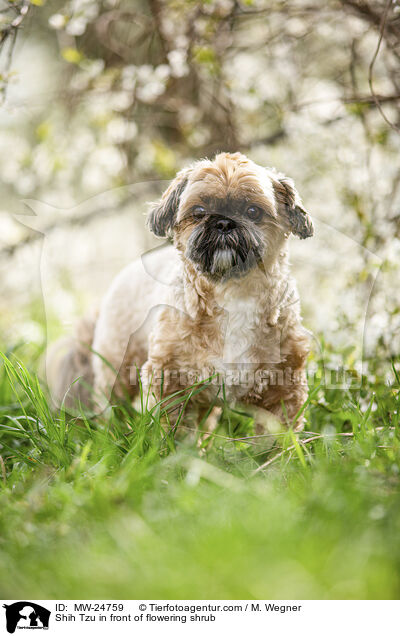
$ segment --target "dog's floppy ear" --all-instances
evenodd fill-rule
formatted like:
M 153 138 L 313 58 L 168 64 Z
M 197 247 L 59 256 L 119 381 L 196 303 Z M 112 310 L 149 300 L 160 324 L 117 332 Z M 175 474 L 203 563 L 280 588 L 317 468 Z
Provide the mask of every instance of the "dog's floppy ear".
M 273 183 L 274 191 L 279 211 L 285 215 L 289 231 L 303 239 L 313 236 L 314 230 L 313 224 L 310 216 L 304 208 L 299 195 L 292 179 L 280 175 Z
M 158 237 L 164 238 L 171 235 L 175 223 L 181 195 L 187 185 L 189 174 L 192 168 L 187 168 L 180 171 L 164 193 L 159 201 L 153 204 L 147 220 L 150 230 Z

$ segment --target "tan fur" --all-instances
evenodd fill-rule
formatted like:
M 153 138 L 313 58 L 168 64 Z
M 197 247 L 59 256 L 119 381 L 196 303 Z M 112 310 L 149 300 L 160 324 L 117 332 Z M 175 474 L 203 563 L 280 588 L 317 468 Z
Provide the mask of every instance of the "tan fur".
M 307 391 L 305 364 L 309 348 L 309 336 L 301 324 L 299 299 L 295 283 L 289 273 L 288 236 L 291 230 L 303 238 L 312 234 L 312 226 L 292 182 L 273 170 L 258 166 L 241 154 L 221 153 L 213 161 L 203 160 L 180 172 L 153 209 L 151 220 L 156 235 L 172 235 L 174 245 L 156 250 L 127 267 L 117 278 L 103 301 L 94 335 L 93 349 L 99 354 L 92 357 L 95 395 L 104 407 L 108 403 L 113 386 L 118 395 L 125 386 L 133 397 L 138 384 L 132 384 L 135 367 L 142 368 L 143 386 L 157 397 L 167 396 L 190 385 L 195 379 L 204 380 L 214 374 L 248 374 L 244 381 L 225 383 L 226 398 L 233 404 L 248 404 L 260 412 L 267 411 L 284 422 L 290 423 L 306 399 Z M 197 222 L 192 212 L 193 207 L 220 201 L 242 201 L 262 208 L 265 214 L 259 224 L 265 247 L 262 260 L 240 277 L 217 280 L 200 271 L 187 255 L 188 242 Z M 194 404 L 204 408 L 222 390 L 215 380 L 193 399 Z M 115 372 L 101 360 L 103 356 L 110 362 Z

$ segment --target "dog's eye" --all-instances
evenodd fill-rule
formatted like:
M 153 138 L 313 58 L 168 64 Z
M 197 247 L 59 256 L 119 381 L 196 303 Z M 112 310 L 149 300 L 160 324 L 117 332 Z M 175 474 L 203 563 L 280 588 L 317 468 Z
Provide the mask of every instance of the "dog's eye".
M 262 218 L 263 213 L 261 209 L 255 206 L 250 206 L 246 211 L 247 217 L 253 221 L 258 221 Z
M 200 217 L 204 216 L 205 213 L 206 215 L 206 210 L 204 207 L 200 206 L 196 206 L 192 208 L 192 215 L 195 217 Z

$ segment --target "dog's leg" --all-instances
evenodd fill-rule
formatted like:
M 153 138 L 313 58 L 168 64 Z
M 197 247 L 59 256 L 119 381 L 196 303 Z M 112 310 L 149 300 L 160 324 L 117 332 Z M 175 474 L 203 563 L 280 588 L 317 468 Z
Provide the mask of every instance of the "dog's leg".
M 212 446 L 214 439 L 214 433 L 218 426 L 221 416 L 223 410 L 221 406 L 214 405 L 210 412 L 209 407 L 203 407 L 199 409 L 198 418 L 198 425 L 202 424 L 201 432 L 198 439 L 197 444 L 201 454 L 206 454 L 206 449 L 203 444 L 210 438 L 213 438 L 207 442 L 207 450 Z
M 188 379 L 188 371 L 190 357 L 194 349 L 187 345 L 186 357 L 179 334 L 183 333 L 189 329 L 186 323 L 189 317 L 169 305 L 161 311 L 151 332 L 148 339 L 149 344 L 147 360 L 141 370 L 141 379 L 144 393 L 154 395 L 156 401 L 182 390 L 192 384 Z
M 116 355 L 107 358 L 103 353 L 101 358 L 96 352 L 93 359 L 94 375 L 95 379 L 94 384 L 95 409 L 97 413 L 101 413 L 107 409 L 112 401 L 113 396 L 117 398 L 125 398 L 124 386 L 121 382 L 120 375 L 122 364 L 124 358 L 123 353 L 119 359 Z
M 309 351 L 309 334 L 301 325 L 297 324 L 288 331 L 280 344 L 281 362 L 265 369 L 265 384 L 261 383 L 256 387 L 255 396 L 255 403 L 279 418 L 280 421 L 288 427 L 293 427 L 294 431 L 302 430 L 304 423 L 304 416 L 298 414 L 307 398 L 308 390 L 305 364 Z
M 256 426 L 259 424 L 260 430 L 265 426 L 264 421 L 268 423 L 268 418 L 272 417 L 281 423 L 281 427 L 286 428 L 293 427 L 293 430 L 300 431 L 304 426 L 304 415 L 299 413 L 307 398 L 308 390 L 305 373 L 303 370 L 299 375 L 297 382 L 285 385 L 271 386 L 266 387 L 263 392 L 260 399 L 255 400 L 258 410 L 257 420 L 255 418 Z M 269 415 L 262 417 L 262 411 Z
M 139 391 L 139 384 L 138 371 L 146 358 L 147 353 L 145 345 L 139 334 L 133 334 L 130 338 L 122 339 L 115 338 L 110 341 L 100 338 L 95 341 L 93 349 L 94 393 L 98 410 L 102 411 L 108 406 L 113 396 L 119 398 L 132 400 Z

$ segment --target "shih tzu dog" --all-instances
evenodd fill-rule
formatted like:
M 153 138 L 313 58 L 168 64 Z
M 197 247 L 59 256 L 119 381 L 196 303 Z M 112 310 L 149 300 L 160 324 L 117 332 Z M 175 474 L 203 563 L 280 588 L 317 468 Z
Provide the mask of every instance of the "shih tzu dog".
M 86 399 L 87 386 L 93 386 L 92 394 L 105 405 L 112 395 L 137 395 L 141 380 L 144 390 L 157 400 L 174 395 L 188 395 L 183 390 L 196 383 L 203 383 L 202 390 L 195 392 L 190 402 L 201 413 L 225 399 L 230 405 L 246 407 L 255 415 L 256 425 L 264 425 L 268 418 L 301 428 L 303 418 L 299 414 L 307 396 L 305 364 L 309 349 L 309 334 L 301 324 L 299 299 L 295 283 L 289 272 L 288 239 L 291 233 L 303 239 L 313 236 L 313 225 L 291 180 L 271 169 L 259 166 L 242 154 L 220 153 L 212 160 L 201 160 L 179 172 L 159 201 L 150 211 L 147 224 L 157 237 L 170 238 L 173 244 L 156 249 L 127 267 L 118 275 L 104 299 L 97 317 L 93 324 L 83 323 L 72 347 L 50 372 L 53 394 L 61 399 L 68 390 L 72 397 Z M 84 381 L 74 383 L 79 376 Z

